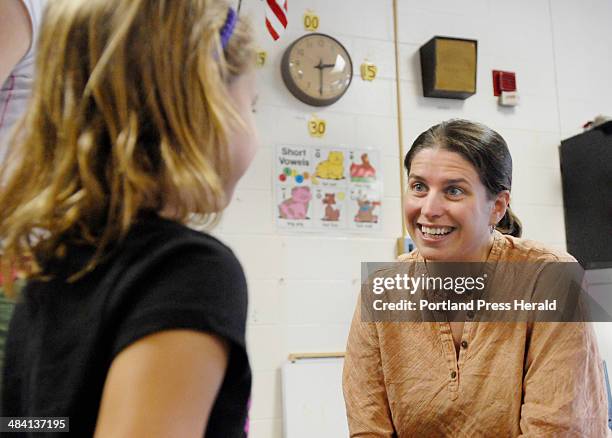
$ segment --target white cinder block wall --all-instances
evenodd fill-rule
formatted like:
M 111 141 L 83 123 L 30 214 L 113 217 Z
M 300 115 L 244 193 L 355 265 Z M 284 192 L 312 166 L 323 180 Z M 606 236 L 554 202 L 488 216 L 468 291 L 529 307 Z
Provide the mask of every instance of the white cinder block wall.
M 254 438 L 276 438 L 282 435 L 280 367 L 290 352 L 343 351 L 357 294 L 361 261 L 385 261 L 394 256 L 395 239 L 401 235 L 401 211 L 392 0 L 289 0 L 289 27 L 278 42 L 271 41 L 264 26 L 264 1 L 243 0 L 241 14 L 251 15 L 260 47 L 268 52 L 267 64 L 258 71 L 259 97 L 256 115 L 260 132 L 260 148 L 253 165 L 237 189 L 234 200 L 215 232 L 234 249 L 244 265 L 250 288 L 248 339 L 254 378 L 251 433 Z M 499 0 L 475 0 L 459 2 L 452 0 L 399 0 L 400 78 L 405 148 L 409 146 L 420 132 L 443 119 L 459 117 L 481 121 L 499 131 L 509 143 L 515 164 L 512 207 L 524 223 L 525 236 L 565 250 L 564 220 L 558 154 L 559 140 L 581 132 L 580 126 L 598 113 L 612 115 L 612 59 L 609 55 L 612 44 L 612 3 L 608 0 L 518 0 L 510 3 Z M 379 149 L 384 171 L 383 230 L 367 235 L 293 235 L 280 232 L 275 227 L 273 184 L 273 150 L 279 144 L 363 147 Z M 319 31 L 333 36 L 343 43 L 353 58 L 355 77 L 346 95 L 333 106 L 319 110 L 301 103 L 288 93 L 280 76 L 280 62 L 284 49 L 295 39 L 304 34 L 302 16 L 307 9 L 315 11 L 321 19 Z M 435 35 L 478 39 L 478 93 L 465 101 L 422 98 L 418 48 Z M 491 69 L 516 71 L 521 102 L 517 108 L 500 108 L 492 94 Z M 305 124 L 313 113 L 327 120 L 328 132 L 323 139 L 310 138 Z M 601 351 L 612 364 L 610 323 L 597 325 Z M 379 66 L 379 75 L 374 82 L 363 82 L 359 75 L 359 66 L 366 58 Z M 599 272 L 596 277 L 597 287 L 612 288 L 612 272 Z

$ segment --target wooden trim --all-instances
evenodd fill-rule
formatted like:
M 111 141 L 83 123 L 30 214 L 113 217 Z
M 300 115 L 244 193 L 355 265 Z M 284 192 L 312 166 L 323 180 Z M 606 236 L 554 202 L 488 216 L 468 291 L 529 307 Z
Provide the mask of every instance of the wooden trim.
M 289 354 L 288 358 L 292 363 L 298 360 L 307 359 L 312 359 L 333 358 L 341 358 L 345 357 L 345 352 L 328 352 L 324 353 L 322 352 L 320 353 L 295 353 Z

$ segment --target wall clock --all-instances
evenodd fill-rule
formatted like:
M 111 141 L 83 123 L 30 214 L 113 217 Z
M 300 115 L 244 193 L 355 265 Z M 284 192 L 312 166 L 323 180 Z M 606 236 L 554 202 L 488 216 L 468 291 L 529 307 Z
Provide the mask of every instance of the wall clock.
M 342 97 L 347 90 L 351 82 L 353 74 L 353 67 L 351 59 L 345 47 L 338 41 L 330 36 L 319 33 L 312 33 L 299 38 L 286 49 L 281 62 L 281 71 L 284 83 L 292 94 L 301 101 L 312 106 L 326 106 L 332 104 Z

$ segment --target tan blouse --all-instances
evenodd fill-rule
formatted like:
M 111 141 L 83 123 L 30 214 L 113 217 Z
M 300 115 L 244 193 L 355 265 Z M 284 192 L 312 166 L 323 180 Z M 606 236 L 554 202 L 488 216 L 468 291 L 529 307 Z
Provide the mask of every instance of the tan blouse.
M 458 359 L 449 322 L 390 322 L 362 323 L 358 303 L 350 331 L 343 375 L 343 388 L 351 437 L 568 437 L 595 438 L 607 436 L 607 407 L 603 371 L 592 327 L 589 323 L 549 323 L 465 322 Z M 506 260 L 542 259 L 556 261 L 574 261 L 568 254 L 552 252 L 532 242 L 497 233 L 489 259 Z M 418 251 L 403 257 L 403 261 L 419 260 Z

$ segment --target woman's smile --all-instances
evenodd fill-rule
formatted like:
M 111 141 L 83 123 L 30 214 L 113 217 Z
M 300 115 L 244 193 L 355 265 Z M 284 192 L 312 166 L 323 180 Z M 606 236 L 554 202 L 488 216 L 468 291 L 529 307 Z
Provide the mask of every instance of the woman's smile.
M 420 235 L 423 240 L 431 242 L 441 242 L 451 237 L 451 234 L 455 231 L 456 227 L 432 224 L 425 224 L 417 223 L 417 228 Z

